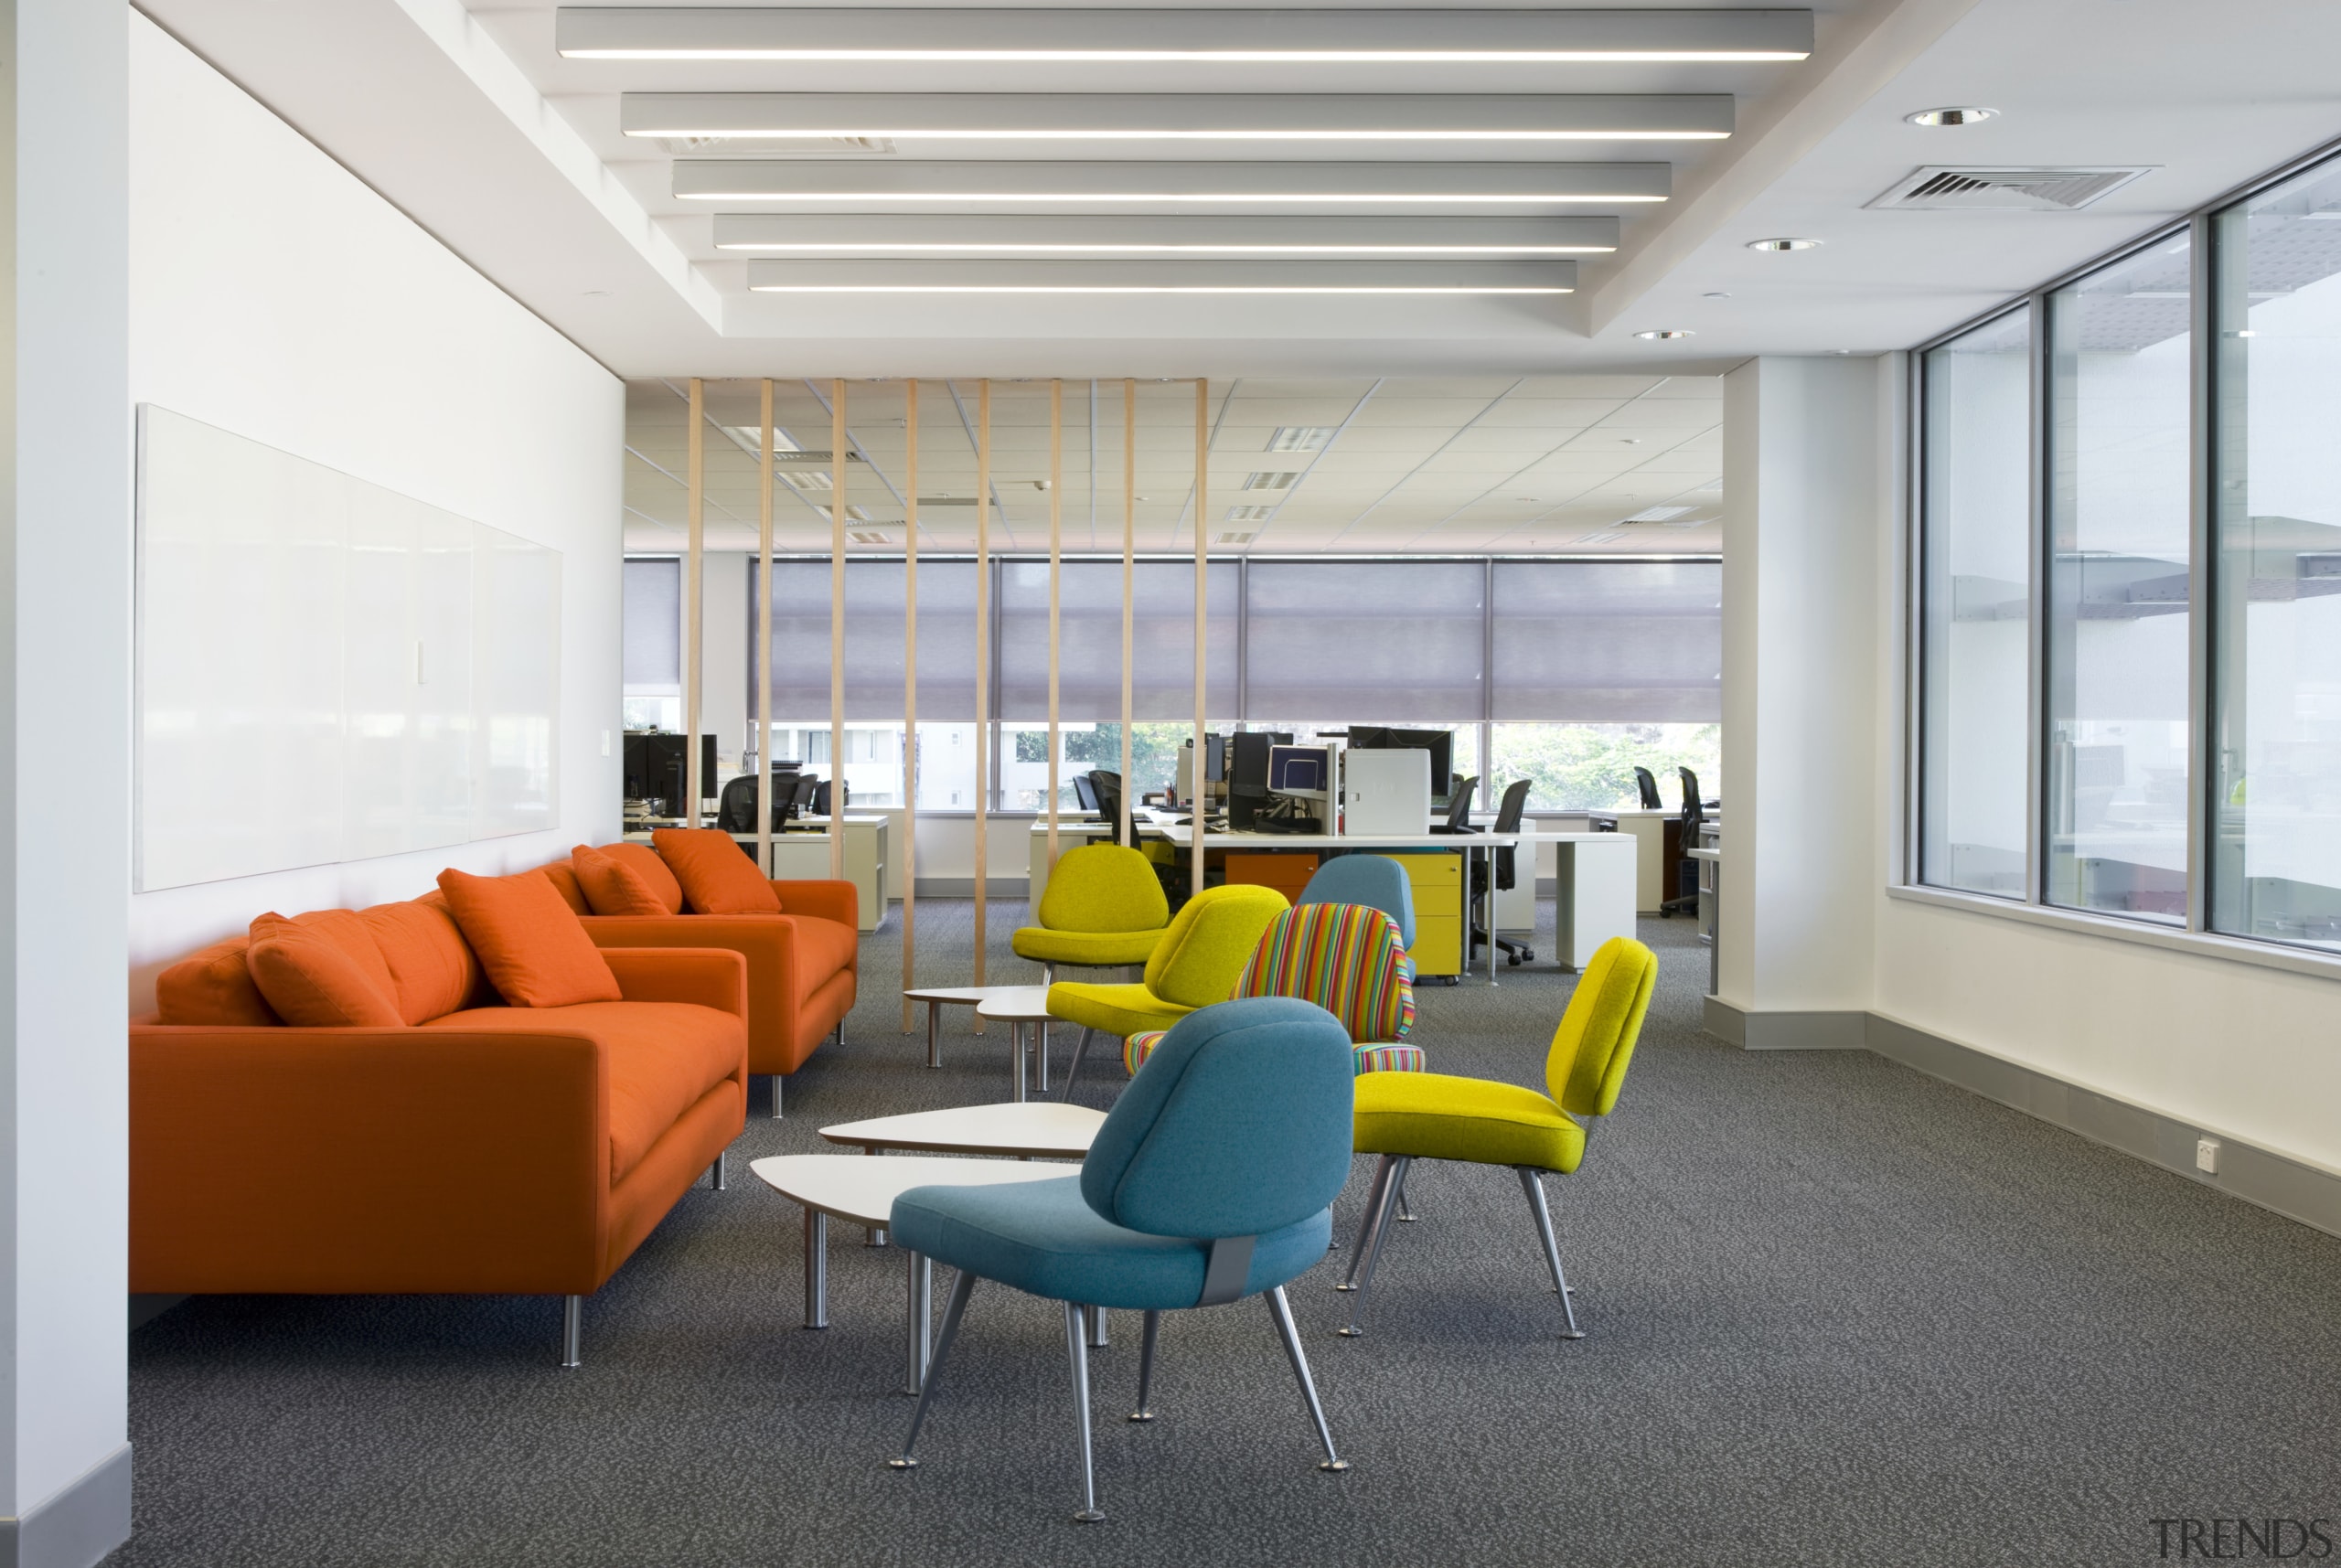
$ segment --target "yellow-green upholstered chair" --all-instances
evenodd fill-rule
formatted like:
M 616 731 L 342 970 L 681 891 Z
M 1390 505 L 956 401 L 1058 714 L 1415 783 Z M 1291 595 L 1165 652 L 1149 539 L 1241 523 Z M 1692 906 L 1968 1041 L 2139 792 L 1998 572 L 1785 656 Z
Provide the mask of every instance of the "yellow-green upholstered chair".
M 1084 1031 L 1065 1076 L 1064 1094 L 1067 1101 L 1094 1032 L 1102 1030 L 1117 1039 L 1151 1030 L 1167 1029 L 1196 1008 L 1229 1000 L 1264 932 L 1290 905 L 1281 893 L 1261 885 L 1230 885 L 1209 889 L 1193 896 L 1170 923 L 1146 967 L 1142 983 L 1119 985 L 1058 981 L 1048 987 L 1047 1005 L 1051 1018 L 1082 1025 Z
M 1566 1322 L 1566 1338 L 1580 1338 L 1541 1181 L 1543 1171 L 1572 1172 L 1582 1163 L 1588 1119 L 1613 1110 L 1655 987 L 1657 962 L 1650 947 L 1621 936 L 1601 944 L 1582 976 L 1549 1047 L 1545 1065 L 1546 1093 L 1494 1081 L 1422 1072 L 1374 1073 L 1358 1078 L 1354 1104 L 1354 1149 L 1380 1155 L 1348 1278 L 1339 1288 L 1353 1292 L 1351 1323 L 1341 1334 L 1357 1335 L 1356 1311 L 1369 1285 L 1408 1168 L 1417 1157 L 1513 1168 L 1526 1196 Z
M 1151 862 L 1138 850 L 1111 843 L 1096 843 L 1063 853 L 1050 873 L 1037 914 L 1040 924 L 1016 930 L 1010 944 L 1015 955 L 1043 965 L 1043 987 L 1053 983 L 1055 966 L 1117 967 L 1149 964 L 1170 923 L 1168 901 Z

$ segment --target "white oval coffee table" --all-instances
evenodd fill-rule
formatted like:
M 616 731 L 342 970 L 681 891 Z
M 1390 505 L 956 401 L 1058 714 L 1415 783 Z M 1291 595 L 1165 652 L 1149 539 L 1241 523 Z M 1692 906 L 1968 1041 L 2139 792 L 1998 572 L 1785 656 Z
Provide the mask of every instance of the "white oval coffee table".
M 832 1143 L 856 1147 L 875 1155 L 893 1150 L 934 1154 L 983 1155 L 1021 1159 L 1083 1159 L 1106 1117 L 1105 1111 L 1052 1101 L 1030 1101 L 960 1107 L 899 1115 L 822 1127 L 819 1136 Z
M 1027 1068 L 1027 1026 L 1038 1026 L 1037 1093 L 1047 1094 L 1049 1083 L 1048 987 L 1020 987 L 1006 988 L 977 1004 L 978 1017 L 1011 1025 L 1014 1083 L 1013 1100 L 1025 1102 L 1029 1074 Z
M 860 1157 L 838 1155 L 798 1155 L 764 1157 L 750 1163 L 750 1170 L 767 1185 L 805 1210 L 805 1328 L 828 1328 L 826 1250 L 828 1216 L 879 1230 L 888 1226 L 894 1200 L 910 1189 L 931 1185 L 996 1185 L 1049 1179 L 1077 1174 L 1078 1167 L 1022 1161 L 903 1156 Z M 903 1249 L 906 1264 L 905 1392 L 916 1393 L 928 1366 L 932 1293 L 932 1261 L 915 1251 Z
M 946 987 L 908 988 L 902 993 L 906 1000 L 925 1002 L 927 1008 L 928 1064 L 929 1068 L 940 1068 L 942 1064 L 938 1019 L 941 1008 L 947 1006 L 977 1007 L 992 997 L 1031 987 L 989 986 L 985 987 Z

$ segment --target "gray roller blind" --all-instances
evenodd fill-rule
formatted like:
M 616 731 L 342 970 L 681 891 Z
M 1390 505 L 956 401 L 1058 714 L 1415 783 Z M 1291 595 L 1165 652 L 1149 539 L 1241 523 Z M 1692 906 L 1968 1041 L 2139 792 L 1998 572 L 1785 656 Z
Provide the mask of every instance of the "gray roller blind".
M 1060 715 L 1073 722 L 1118 722 L 1120 711 L 1121 566 L 1118 560 L 1064 561 L 1060 603 Z M 1192 561 L 1148 560 L 1134 568 L 1133 715 L 1137 720 L 1182 720 L 1193 717 L 1192 656 L 1193 569 Z M 1000 718 L 1025 722 L 1047 718 L 1048 569 L 1045 560 L 1002 562 L 999 631 Z M 1210 717 L 1232 717 L 1235 703 L 1239 582 L 1236 564 L 1224 560 L 1208 564 L 1207 708 Z
M 1316 720 L 1369 716 L 1378 721 L 1461 721 L 1480 719 L 1483 654 L 1483 569 L 1479 562 L 1258 561 L 1250 565 L 1246 596 L 1246 717 Z
M 1493 568 L 1493 716 L 1499 720 L 1655 722 L 1705 722 L 1721 720 L 1721 569 L 1719 563 L 1549 562 L 1497 560 Z
M 623 569 L 622 681 L 625 687 L 679 687 L 680 678 L 680 617 L 681 562 L 671 559 L 626 560 Z
M 845 717 L 850 720 L 899 722 L 903 717 L 906 577 L 903 561 L 849 561 L 845 574 Z M 827 718 L 830 709 L 830 569 L 827 561 L 796 560 L 774 563 L 773 709 L 775 719 Z M 919 571 L 919 718 L 928 721 L 969 721 L 975 718 L 976 575 L 973 561 L 922 561 Z M 750 677 L 754 677 L 756 572 L 752 562 L 749 574 Z

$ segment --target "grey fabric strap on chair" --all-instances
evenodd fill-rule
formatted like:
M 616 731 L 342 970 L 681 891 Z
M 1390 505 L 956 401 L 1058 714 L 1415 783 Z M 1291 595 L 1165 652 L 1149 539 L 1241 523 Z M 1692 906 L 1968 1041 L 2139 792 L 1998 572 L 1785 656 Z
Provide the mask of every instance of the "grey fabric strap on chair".
M 1244 1296 L 1256 1238 L 1249 1235 L 1217 1239 L 1212 1242 L 1203 1289 L 1195 1306 L 1205 1307 L 1232 1303 Z

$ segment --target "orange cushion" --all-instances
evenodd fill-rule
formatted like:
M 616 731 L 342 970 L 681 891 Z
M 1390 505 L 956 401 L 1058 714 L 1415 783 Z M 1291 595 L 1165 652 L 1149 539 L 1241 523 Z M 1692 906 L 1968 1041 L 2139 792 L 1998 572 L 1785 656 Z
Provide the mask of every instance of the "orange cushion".
M 574 880 L 583 890 L 593 914 L 604 916 L 624 915 L 662 917 L 670 913 L 661 899 L 634 866 L 582 844 L 573 849 L 571 863 Z
M 695 912 L 712 914 L 781 913 L 783 906 L 770 881 L 759 874 L 754 861 L 728 833 L 713 828 L 658 829 L 653 832 L 654 846 L 681 884 L 689 907 Z
M 256 985 L 278 1015 L 294 1027 L 399 1026 L 404 1022 L 394 999 L 395 985 L 362 920 L 352 911 L 323 911 L 292 921 L 272 912 L 258 917 L 251 924 L 247 963 Z
M 454 920 L 499 994 L 516 1008 L 551 1008 L 622 999 L 616 977 L 550 880 L 534 871 L 497 878 L 476 877 L 450 868 L 437 878 Z
M 674 872 L 651 847 L 636 843 L 614 842 L 598 847 L 598 852 L 621 862 L 636 871 L 661 901 L 665 914 L 681 913 L 684 907 L 684 891 Z
M 593 912 L 572 867 L 568 862 L 555 861 L 540 869 L 553 883 L 573 912 L 582 915 Z
M 222 1025 L 271 1028 L 283 1022 L 255 984 L 246 960 L 248 938 L 241 936 L 212 944 L 162 972 L 155 984 L 160 1022 L 171 1025 Z
M 416 1025 L 464 1008 L 479 979 L 479 964 L 442 901 L 388 903 L 358 912 L 387 966 L 393 982 L 393 999 L 405 1024 Z
M 613 1184 L 625 1177 L 671 1126 L 713 1086 L 740 1071 L 745 1049 L 745 1025 L 737 1016 L 693 1004 L 646 1003 L 587 1004 L 551 1011 L 489 1008 L 461 1012 L 431 1021 L 430 1028 L 509 1030 L 577 1029 L 590 1034 L 603 1044 L 609 1087 L 610 1160 Z

